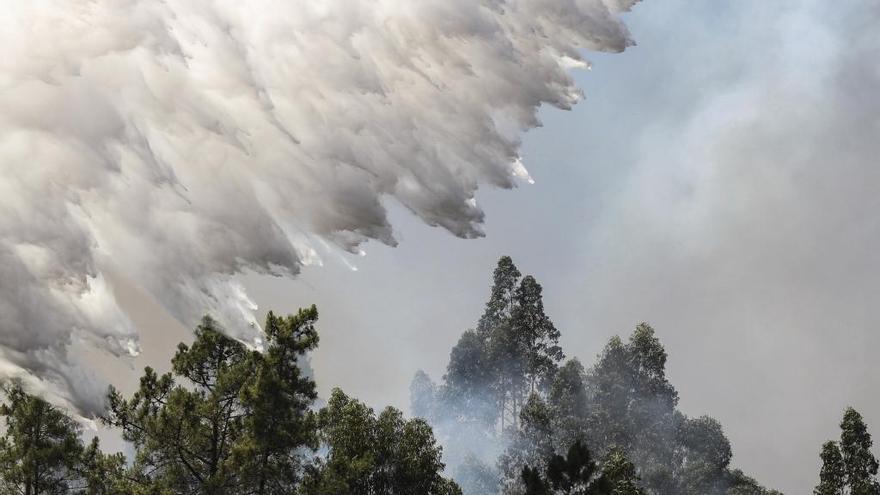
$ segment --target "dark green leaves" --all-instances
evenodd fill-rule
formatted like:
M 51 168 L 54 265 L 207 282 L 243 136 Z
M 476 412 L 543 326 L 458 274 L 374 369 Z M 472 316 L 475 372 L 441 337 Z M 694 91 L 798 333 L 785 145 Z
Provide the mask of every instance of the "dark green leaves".
M 823 464 L 820 473 L 820 482 L 813 492 L 817 495 L 880 495 L 880 484 L 877 480 L 878 462 L 871 451 L 872 439 L 860 414 L 854 409 L 850 407 L 845 410 L 843 419 L 840 425 L 841 435 L 839 443 L 829 441 L 824 444 L 820 456 Z
M 317 459 L 304 483 L 304 492 L 308 495 L 333 495 L 343 493 L 371 495 L 419 494 L 432 495 L 453 495 L 461 493 L 456 484 L 441 476 L 444 466 L 441 460 L 442 449 L 437 445 L 430 427 L 423 419 L 405 419 L 399 410 L 389 407 L 376 416 L 371 408 L 335 389 L 327 405 L 318 414 L 317 422 L 320 441 L 328 454 Z

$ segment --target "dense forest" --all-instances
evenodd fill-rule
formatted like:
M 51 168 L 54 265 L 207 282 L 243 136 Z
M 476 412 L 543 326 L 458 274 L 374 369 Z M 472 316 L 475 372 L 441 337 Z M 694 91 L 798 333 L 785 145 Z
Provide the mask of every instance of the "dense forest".
M 102 424 L 117 431 L 129 445 L 128 454 L 103 452 L 97 439 L 85 442 L 81 425 L 66 412 L 26 390 L 20 382 L 6 382 L 0 414 L 6 419 L 0 444 L 0 494 L 72 494 L 95 495 L 149 494 L 358 495 L 539 495 L 562 494 L 599 495 L 775 495 L 731 464 L 732 448 L 719 422 L 708 416 L 690 418 L 677 409 L 678 393 L 665 376 L 667 353 L 649 324 L 639 324 L 627 340 L 613 337 L 591 368 L 567 356 L 559 344 L 560 333 L 544 310 L 541 285 L 531 276 L 523 276 L 508 256 L 499 259 L 486 309 L 474 329 L 464 332 L 452 350 L 445 375 L 435 384 L 425 372 L 417 372 L 411 386 L 411 419 L 392 406 L 378 412 L 336 388 L 319 408 L 315 384 L 306 357 L 318 344 L 316 307 L 283 317 L 269 313 L 264 326 L 265 345 L 254 350 L 225 335 L 218 323 L 206 316 L 196 329 L 192 343 L 179 345 L 166 374 L 146 368 L 135 393 L 128 397 L 111 387 Z M 844 413 L 839 441 L 827 441 L 819 451 L 822 465 L 814 495 L 880 495 L 870 434 L 860 414 L 850 407 Z
M 417 372 L 411 386 L 412 412 L 430 422 L 446 447 L 445 458 L 465 494 L 521 494 L 580 493 L 716 495 L 775 495 L 731 464 L 733 450 L 719 422 L 708 416 L 690 418 L 677 409 L 678 393 L 665 376 L 667 353 L 649 324 L 639 324 L 626 341 L 614 336 L 589 369 L 576 358 L 567 359 L 559 344 L 560 333 L 544 310 L 541 285 L 531 276 L 523 276 L 509 257 L 501 257 L 495 270 L 489 299 L 475 329 L 464 332 L 452 351 L 442 383 L 434 384 L 425 372 Z M 829 442 L 822 449 L 823 468 L 816 494 L 880 494 L 876 478 L 877 462 L 871 452 L 871 437 L 857 412 L 848 408 L 842 426 L 841 442 Z

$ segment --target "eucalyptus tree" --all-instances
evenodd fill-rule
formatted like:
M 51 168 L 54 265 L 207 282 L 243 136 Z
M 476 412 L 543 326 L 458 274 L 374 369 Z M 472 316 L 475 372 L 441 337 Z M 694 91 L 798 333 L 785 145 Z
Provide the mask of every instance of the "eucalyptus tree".
M 872 438 L 862 417 L 854 408 L 850 407 L 845 410 L 843 418 L 840 424 L 841 432 L 839 443 L 828 441 L 823 445 L 821 454 L 822 466 L 820 473 L 820 482 L 814 490 L 815 495 L 880 495 L 880 484 L 877 479 L 878 462 L 871 451 Z

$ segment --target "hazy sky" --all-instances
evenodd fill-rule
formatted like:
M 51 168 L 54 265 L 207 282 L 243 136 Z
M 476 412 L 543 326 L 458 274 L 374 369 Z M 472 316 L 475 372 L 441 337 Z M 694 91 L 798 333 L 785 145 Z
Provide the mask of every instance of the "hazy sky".
M 321 346 L 312 360 L 322 395 L 335 385 L 377 407 L 389 404 L 407 408 L 409 380 L 418 368 L 440 379 L 451 345 L 481 314 L 495 260 L 504 253 L 543 284 L 547 310 L 561 331 L 565 350 L 589 366 L 611 334 L 628 334 L 641 320 L 652 323 L 669 352 L 668 371 L 686 414 L 719 418 L 734 446 L 734 463 L 766 484 L 790 494 L 808 493 L 817 480 L 820 443 L 835 436 L 844 407 L 853 404 L 880 435 L 877 362 L 878 280 L 880 152 L 880 6 L 872 0 L 726 1 L 645 0 L 623 17 L 638 45 L 620 54 L 587 53 L 594 70 L 573 73 L 587 99 L 568 112 L 545 107 L 538 114 L 544 126 L 526 133 L 520 156 L 535 182 L 507 192 L 477 185 L 506 185 L 524 173 L 513 160 L 518 130 L 532 126 L 530 109 L 541 100 L 565 106 L 574 98 L 556 60 L 530 53 L 529 23 L 566 23 L 551 41 L 557 53 L 586 43 L 572 34 L 577 26 L 591 28 L 595 47 L 619 51 L 628 38 L 613 19 L 595 14 L 547 19 L 525 11 L 501 20 L 484 13 L 475 21 L 466 1 L 426 2 L 400 15 L 390 35 L 367 9 L 354 9 L 331 27 L 336 0 L 303 15 L 296 28 L 329 36 L 297 37 L 298 50 L 285 51 L 284 13 L 239 12 L 234 2 L 218 2 L 217 18 L 249 18 L 276 36 L 231 23 L 216 33 L 192 4 L 176 1 L 175 29 L 134 40 L 130 34 L 151 31 L 163 16 L 145 7 L 132 16 L 109 11 L 107 26 L 87 25 L 94 39 L 65 31 L 57 44 L 39 45 L 3 63 L 2 129 L 25 129 L 0 142 L 0 154 L 10 159 L 40 150 L 36 164 L 61 162 L 64 174 L 46 164 L 48 183 L 74 184 L 79 194 L 56 205 L 48 200 L 30 216 L 49 219 L 47 230 L 19 229 L 8 214 L 0 222 L 13 251 L 0 244 L 0 275 L 33 291 L 1 291 L 0 308 L 52 295 L 49 317 L 4 313 L 3 362 L 70 384 L 85 382 L 46 340 L 103 342 L 111 353 L 125 354 L 130 336 L 141 334 L 142 357 L 124 363 L 103 355 L 102 372 L 131 387 L 142 364 L 166 360 L 188 332 L 161 308 L 186 318 L 200 305 L 232 308 L 226 318 L 248 320 L 248 299 L 224 277 L 238 270 L 293 272 L 311 255 L 290 233 L 303 231 L 352 249 L 362 239 L 396 242 L 360 244 L 366 257 L 323 248 L 323 267 L 306 266 L 294 280 L 253 274 L 237 277 L 261 311 L 287 312 L 314 302 L 320 309 Z M 13 177 L 0 209 L 33 205 L 28 178 Z M 93 275 L 89 301 L 60 297 L 83 272 Z M 411 59 L 436 62 L 421 80 L 396 65 Z M 484 239 L 460 239 L 426 221 L 465 236 L 477 234 L 481 213 L 470 199 L 473 194 L 485 214 Z M 102 51 L 114 36 L 139 50 Z M 83 254 L 54 260 L 38 248 L 49 241 L 55 252 Z M 24 276 L 41 270 L 56 278 L 47 286 Z M 90 329 L 69 336 L 65 316 Z M 454 55 L 483 62 L 470 74 Z M 53 330 L 40 339 L 24 330 L 37 324 Z M 435 40 L 436 31 L 451 35 L 461 46 Z M 376 58 L 338 56 L 367 48 Z M 138 69 L 130 81 L 117 73 L 119 66 Z M 282 68 L 259 65 L 275 57 L 287 62 Z M 48 66 L 52 58 L 90 62 Z M 106 184 L 92 163 L 111 169 Z M 439 21 L 420 33 L 418 18 Z M 39 72 L 48 90 L 28 78 Z M 293 228 L 275 221 L 292 215 Z M 347 44 L 346 28 L 360 34 Z M 139 172 L 115 175 L 117 166 Z M 123 314 L 108 293 L 111 285 Z
M 536 182 L 512 192 L 482 191 L 477 195 L 487 214 L 485 239 L 461 240 L 427 227 L 391 204 L 401 244 L 395 249 L 369 244 L 366 257 L 351 259 L 358 272 L 329 260 L 323 268 L 308 268 L 296 282 L 249 278 L 246 283 L 261 307 L 287 311 L 315 301 L 322 312 L 322 343 L 314 362 L 322 392 L 337 385 L 377 406 L 390 403 L 406 408 L 408 380 L 419 367 L 440 378 L 451 346 L 463 330 L 475 324 L 487 296 L 491 270 L 500 254 L 510 254 L 523 272 L 534 274 L 545 287 L 545 300 L 569 353 L 590 364 L 611 334 L 628 332 L 640 321 L 650 321 L 668 349 L 670 379 L 680 392 L 682 409 L 689 415 L 710 414 L 722 422 L 733 444 L 736 465 L 785 493 L 808 493 L 817 482 L 819 445 L 835 435 L 844 406 L 854 405 L 880 433 L 877 312 L 880 235 L 877 157 L 880 153 L 880 6 L 872 2 L 716 2 L 646 1 L 624 18 L 639 45 L 620 55 L 590 55 L 594 70 L 575 74 L 587 98 L 570 113 L 551 109 L 540 113 L 544 126 L 525 137 L 524 161 Z

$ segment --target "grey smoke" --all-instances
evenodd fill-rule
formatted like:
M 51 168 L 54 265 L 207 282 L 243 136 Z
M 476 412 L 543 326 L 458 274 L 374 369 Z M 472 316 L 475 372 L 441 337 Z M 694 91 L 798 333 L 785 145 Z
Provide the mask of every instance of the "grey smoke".
M 880 65 L 880 10 L 875 2 L 859 0 L 832 5 L 822 1 L 742 2 L 723 13 L 731 36 L 725 43 L 709 43 L 711 54 L 696 48 L 669 87 L 696 77 L 713 92 L 683 99 L 681 116 L 658 118 L 656 126 L 640 138 L 637 162 L 590 236 L 586 282 L 575 287 L 591 295 L 585 314 L 594 314 L 590 324 L 608 329 L 637 317 L 651 320 L 669 349 L 672 380 L 681 390 L 684 410 L 712 414 L 731 432 L 736 464 L 785 493 L 807 493 L 817 482 L 820 443 L 833 436 L 843 410 L 849 404 L 863 411 L 876 432 L 876 304 L 880 226 L 877 218 L 880 144 Z M 690 8 L 689 2 L 675 2 L 679 11 Z M 730 57 L 717 56 L 729 47 Z M 705 39 L 694 35 L 693 46 Z
M 90 413 L 100 407 L 101 387 L 71 356 L 70 348 L 95 346 L 113 355 L 137 354 L 139 337 L 108 282 L 114 275 L 137 285 L 185 324 L 208 311 L 223 321 L 233 336 L 259 343 L 254 304 L 234 278 L 242 272 L 292 276 L 336 247 L 356 253 L 367 239 L 396 244 L 384 205 L 393 199 L 427 223 L 466 238 L 480 236 L 483 214 L 474 197 L 480 184 L 508 188 L 529 177 L 518 155 L 521 132 L 538 125 L 536 110 L 544 103 L 568 109 L 582 97 L 567 71 L 584 65 L 580 50 L 621 51 L 632 43 L 618 16 L 636 0 L 360 0 L 306 2 L 194 0 L 15 0 L 5 5 L 0 27 L 0 152 L 5 170 L 0 185 L 0 373 L 26 377 L 35 386 Z

